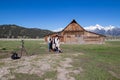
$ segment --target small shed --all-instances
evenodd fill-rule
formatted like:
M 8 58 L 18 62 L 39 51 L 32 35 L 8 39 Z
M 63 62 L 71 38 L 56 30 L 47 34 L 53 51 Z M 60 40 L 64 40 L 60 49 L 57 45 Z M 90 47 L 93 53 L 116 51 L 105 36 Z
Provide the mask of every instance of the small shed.
M 105 41 L 105 36 L 97 33 L 91 32 L 86 30 L 74 20 L 70 22 L 63 30 L 59 32 L 55 32 L 51 34 L 46 35 L 45 37 L 45 41 L 47 41 L 47 37 L 49 36 L 54 37 L 55 35 L 60 36 L 60 39 L 61 43 L 68 44 L 103 44 Z

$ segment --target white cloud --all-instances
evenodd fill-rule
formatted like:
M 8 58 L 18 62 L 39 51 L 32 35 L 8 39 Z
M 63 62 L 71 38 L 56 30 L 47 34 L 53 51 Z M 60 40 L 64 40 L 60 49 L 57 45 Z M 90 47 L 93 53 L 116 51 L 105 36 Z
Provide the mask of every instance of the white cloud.
M 57 28 L 59 29 L 51 30 L 54 32 L 62 31 L 64 28 Z

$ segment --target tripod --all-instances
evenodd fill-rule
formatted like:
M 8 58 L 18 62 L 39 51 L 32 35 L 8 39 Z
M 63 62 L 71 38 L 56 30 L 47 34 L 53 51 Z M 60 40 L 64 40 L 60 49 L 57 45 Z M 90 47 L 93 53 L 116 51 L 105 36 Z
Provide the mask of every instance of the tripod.
M 28 54 L 24 46 L 24 40 L 21 40 L 21 50 L 20 55 L 21 53 L 20 57 L 22 57 L 23 54 L 23 50 L 26 54 L 27 55 Z
M 21 44 L 22 42 L 20 52 L 20 56 L 17 55 L 19 54 L 15 52 L 17 51 L 13 52 L 12 51 L 11 59 L 16 60 L 16 59 L 20 59 L 22 57 L 23 51 L 27 54 L 27 52 L 24 46 L 24 42 L 25 41 L 21 40 Z

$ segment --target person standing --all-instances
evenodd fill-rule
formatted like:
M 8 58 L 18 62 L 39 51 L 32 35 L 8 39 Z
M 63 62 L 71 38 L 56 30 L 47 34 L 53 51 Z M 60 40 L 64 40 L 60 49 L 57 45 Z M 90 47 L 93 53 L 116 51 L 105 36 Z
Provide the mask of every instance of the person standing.
M 51 43 L 51 37 L 49 35 L 47 39 L 48 45 L 48 50 L 50 53 L 51 49 L 50 50 Z
M 62 53 L 61 49 L 60 48 L 60 42 L 59 37 L 57 37 L 56 42 L 56 46 L 57 52 Z

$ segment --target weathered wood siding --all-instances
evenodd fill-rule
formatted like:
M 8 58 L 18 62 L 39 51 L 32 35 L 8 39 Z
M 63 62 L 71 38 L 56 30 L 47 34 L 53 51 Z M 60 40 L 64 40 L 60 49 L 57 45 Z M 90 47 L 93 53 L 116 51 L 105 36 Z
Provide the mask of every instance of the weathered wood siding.
M 84 30 L 80 25 L 75 23 L 76 22 L 70 22 L 72 23 L 68 25 L 64 30 L 65 31 L 84 31 Z
M 86 31 L 84 33 L 83 39 L 86 44 L 103 44 L 105 39 L 105 37 L 98 34 Z

